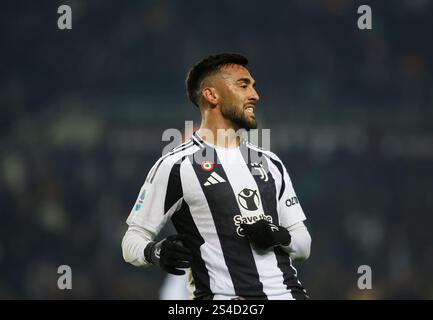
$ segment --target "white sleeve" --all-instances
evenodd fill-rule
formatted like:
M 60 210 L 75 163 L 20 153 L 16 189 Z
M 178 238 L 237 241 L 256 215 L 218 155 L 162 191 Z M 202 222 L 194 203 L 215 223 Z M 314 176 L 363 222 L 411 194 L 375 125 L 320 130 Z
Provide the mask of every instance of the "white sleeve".
M 283 250 L 287 252 L 290 256 L 292 260 L 297 260 L 301 261 L 309 258 L 311 250 L 311 242 L 312 240 L 307 228 L 303 222 L 299 222 L 289 228 L 288 229 L 291 235 L 291 243 L 287 246 L 282 246 Z
M 127 223 L 129 227 L 122 240 L 122 251 L 124 260 L 136 266 L 144 266 L 150 263 L 144 259 L 144 250 L 148 243 L 153 240 L 174 212 L 179 209 L 183 198 L 182 190 L 178 188 L 180 183 L 179 170 L 173 170 L 174 166 L 179 165 L 169 160 L 160 160 L 154 165 L 141 189 L 136 202 L 127 219 Z
M 142 266 L 146 266 L 150 264 L 144 257 L 144 250 L 149 242 L 154 239 L 155 235 L 151 233 L 147 230 L 137 225 L 135 226 L 130 226 L 126 232 L 122 240 L 122 251 L 124 260 L 129 263 L 137 267 Z
M 280 160 L 277 163 L 279 171 L 282 172 L 281 177 L 282 178 L 280 186 L 280 190 L 278 190 L 278 206 L 279 224 L 287 228 L 299 222 L 306 220 L 306 217 L 301 206 L 297 197 L 290 178 L 288 173 L 285 167 Z

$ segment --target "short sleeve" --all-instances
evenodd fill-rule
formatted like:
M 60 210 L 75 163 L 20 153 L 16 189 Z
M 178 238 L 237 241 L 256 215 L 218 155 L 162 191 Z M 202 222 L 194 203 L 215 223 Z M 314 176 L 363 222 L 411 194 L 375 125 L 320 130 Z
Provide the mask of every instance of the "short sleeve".
M 147 177 L 145 182 L 141 188 L 136 201 L 127 219 L 127 225 L 137 225 L 146 229 L 155 235 L 161 230 L 173 213 L 179 209 L 183 198 L 183 194 L 180 179 L 180 162 L 173 162 L 172 159 L 160 159 L 152 168 Z
M 299 222 L 306 220 L 306 217 L 300 204 L 297 196 L 293 187 L 292 182 L 286 169 L 280 160 L 279 162 L 282 181 L 281 182 L 281 188 L 278 194 L 278 210 L 280 225 L 285 227 L 289 227 Z

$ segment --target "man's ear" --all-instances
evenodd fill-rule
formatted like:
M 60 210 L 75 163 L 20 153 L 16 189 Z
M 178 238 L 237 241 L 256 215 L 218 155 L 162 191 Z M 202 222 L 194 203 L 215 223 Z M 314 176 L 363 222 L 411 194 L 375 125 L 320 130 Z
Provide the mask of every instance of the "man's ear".
M 219 97 L 217 92 L 215 88 L 211 87 L 204 87 L 201 92 L 203 99 L 213 106 L 214 106 L 218 103 Z

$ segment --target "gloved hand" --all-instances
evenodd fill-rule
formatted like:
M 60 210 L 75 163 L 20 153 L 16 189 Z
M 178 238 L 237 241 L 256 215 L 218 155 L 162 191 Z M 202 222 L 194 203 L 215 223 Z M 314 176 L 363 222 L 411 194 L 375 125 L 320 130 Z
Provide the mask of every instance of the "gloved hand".
M 190 250 L 183 245 L 182 241 L 186 240 L 185 235 L 172 235 L 159 242 L 150 242 L 145 248 L 144 252 L 146 260 L 156 265 L 158 265 L 165 271 L 175 275 L 184 275 L 186 271 L 177 269 L 178 268 L 186 268 L 190 267 L 190 263 L 192 260 L 192 255 Z
M 280 245 L 286 246 L 290 244 L 291 240 L 291 236 L 288 230 L 281 226 L 277 226 L 267 221 L 267 220 L 262 219 L 252 224 L 247 224 L 243 223 L 241 225 L 250 241 L 257 249 L 264 250 Z

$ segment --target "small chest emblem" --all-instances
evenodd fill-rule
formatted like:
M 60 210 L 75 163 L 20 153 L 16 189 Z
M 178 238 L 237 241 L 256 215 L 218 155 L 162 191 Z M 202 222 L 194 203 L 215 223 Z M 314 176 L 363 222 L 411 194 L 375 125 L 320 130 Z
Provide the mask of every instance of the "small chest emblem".
M 214 164 L 212 162 L 208 161 L 203 161 L 201 165 L 201 169 L 207 172 L 212 171 L 214 167 Z

